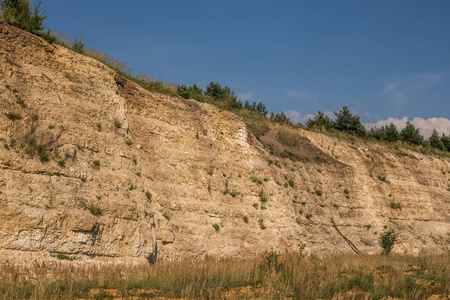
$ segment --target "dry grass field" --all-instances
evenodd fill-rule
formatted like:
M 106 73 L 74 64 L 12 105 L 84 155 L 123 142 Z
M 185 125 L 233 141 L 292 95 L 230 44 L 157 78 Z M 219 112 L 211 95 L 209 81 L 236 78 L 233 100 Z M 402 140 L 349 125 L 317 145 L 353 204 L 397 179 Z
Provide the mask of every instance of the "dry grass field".
M 450 291 L 450 255 L 421 256 L 417 257 L 389 255 L 375 256 L 339 256 L 320 259 L 312 257 L 306 258 L 298 254 L 278 255 L 274 252 L 270 252 L 257 259 L 252 260 L 207 258 L 198 260 L 189 260 L 169 262 L 159 262 L 154 265 L 93 265 L 61 260 L 51 265 L 37 265 L 22 267 L 4 265 L 0 266 L 0 299 L 147 299 L 151 298 L 170 299 L 180 298 L 187 299 L 353 299 L 449 299 Z

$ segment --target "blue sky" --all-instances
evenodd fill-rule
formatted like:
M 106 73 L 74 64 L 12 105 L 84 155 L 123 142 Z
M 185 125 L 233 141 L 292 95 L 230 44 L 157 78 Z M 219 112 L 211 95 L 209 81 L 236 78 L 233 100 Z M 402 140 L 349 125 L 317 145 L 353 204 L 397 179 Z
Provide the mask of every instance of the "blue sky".
M 98 49 L 124 62 L 134 71 L 171 82 L 190 84 L 196 83 L 204 87 L 211 81 L 216 81 L 233 89 L 241 100 L 258 101 L 265 103 L 269 111 L 286 111 L 294 119 L 304 121 L 305 117 L 318 111 L 336 111 L 347 104 L 352 111 L 360 115 L 363 122 L 372 123 L 389 118 L 450 118 L 450 0 L 404 1 L 387 0 L 379 1 L 263 1 L 183 1 L 131 1 L 43 0 L 41 8 L 47 12 L 46 26 L 73 37 L 82 37 L 87 47 Z

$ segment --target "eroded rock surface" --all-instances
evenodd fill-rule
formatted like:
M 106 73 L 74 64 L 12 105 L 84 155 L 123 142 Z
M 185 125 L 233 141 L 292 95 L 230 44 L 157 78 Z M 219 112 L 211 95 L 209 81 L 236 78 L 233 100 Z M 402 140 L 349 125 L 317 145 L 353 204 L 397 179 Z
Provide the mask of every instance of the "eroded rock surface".
M 320 255 L 353 251 L 332 225 L 331 218 L 344 235 L 363 253 L 380 253 L 378 239 L 385 226 L 395 229 L 400 235 L 394 251 L 401 253 L 437 252 L 448 251 L 450 240 L 450 161 L 403 150 L 397 150 L 374 144 L 358 144 L 312 132 L 297 130 L 302 137 L 295 146 L 286 147 L 275 138 L 283 128 L 274 126 L 258 141 L 248 130 L 240 117 L 207 104 L 151 93 L 123 78 L 99 62 L 59 46 L 52 46 L 39 38 L 0 22 L 0 167 L 0 249 L 3 259 L 25 258 L 32 255 L 48 258 L 57 253 L 65 253 L 79 259 L 152 260 L 157 242 L 158 258 L 199 257 L 206 255 L 233 256 L 252 256 L 271 249 L 282 252 L 299 250 Z M 283 149 L 294 154 L 279 155 Z

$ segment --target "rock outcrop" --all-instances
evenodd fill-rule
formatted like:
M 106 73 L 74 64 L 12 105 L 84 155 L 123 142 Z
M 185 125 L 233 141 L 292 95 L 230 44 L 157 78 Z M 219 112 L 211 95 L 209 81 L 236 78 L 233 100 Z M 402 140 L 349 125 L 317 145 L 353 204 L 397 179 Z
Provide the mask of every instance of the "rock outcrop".
M 394 249 L 398 253 L 440 252 L 450 250 L 450 160 L 358 141 L 354 142 L 313 132 L 285 128 L 274 125 L 258 140 L 249 132 L 242 118 L 208 104 L 152 93 L 125 79 L 101 63 L 60 46 L 51 45 L 37 37 L 5 24 L 0 22 L 0 242 L 1 257 L 8 260 L 35 257 L 50 259 L 58 252 L 83 260 L 154 260 L 156 244 L 159 258 L 198 257 L 206 255 L 231 256 L 252 256 L 271 249 L 281 252 L 300 250 L 314 254 L 352 253 L 352 249 L 332 224 L 363 253 L 380 253 L 378 239 L 385 226 L 399 232 L 399 240 Z M 296 141 L 282 144 L 280 135 Z

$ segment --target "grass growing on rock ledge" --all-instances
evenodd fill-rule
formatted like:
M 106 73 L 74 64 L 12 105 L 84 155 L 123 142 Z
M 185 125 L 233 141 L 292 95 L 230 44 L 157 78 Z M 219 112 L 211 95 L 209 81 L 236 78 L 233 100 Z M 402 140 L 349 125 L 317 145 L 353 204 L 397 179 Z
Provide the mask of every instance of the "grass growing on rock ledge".
M 136 299 L 155 297 L 209 299 L 233 299 L 252 298 L 275 299 L 381 299 L 387 296 L 404 299 L 426 299 L 434 295 L 438 299 L 437 295 L 447 296 L 450 292 L 450 275 L 449 254 L 417 257 L 388 255 L 376 256 L 343 256 L 320 259 L 312 257 L 306 258 L 299 254 L 278 255 L 271 252 L 257 259 L 213 258 L 167 262 L 159 262 L 154 265 L 106 265 L 74 264 L 73 262 L 48 264 L 44 266 L 35 263 L 27 267 L 19 267 L 8 264 L 0 264 L 0 299 L 98 299 L 109 298 Z

